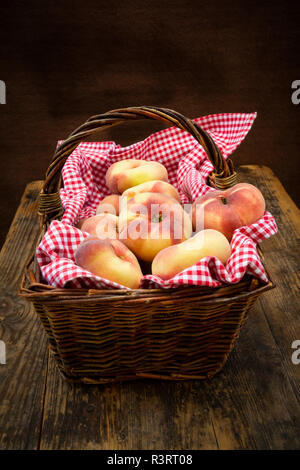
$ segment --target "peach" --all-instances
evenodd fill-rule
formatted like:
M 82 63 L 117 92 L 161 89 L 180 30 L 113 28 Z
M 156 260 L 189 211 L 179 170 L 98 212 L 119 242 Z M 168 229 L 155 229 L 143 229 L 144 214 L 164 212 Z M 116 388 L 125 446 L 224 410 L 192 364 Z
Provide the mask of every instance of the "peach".
M 166 280 L 170 279 L 187 268 L 195 264 L 205 257 L 210 256 L 215 256 L 225 265 L 231 254 L 231 250 L 230 245 L 227 239 L 222 233 L 212 229 L 207 229 L 197 233 L 193 237 L 181 243 L 164 249 L 157 254 L 153 260 L 152 265 L 152 274 L 160 277 L 161 279 Z
M 110 213 L 117 216 L 119 215 L 119 204 L 120 196 L 115 194 L 104 197 L 98 205 L 96 211 L 96 215 L 102 213 Z
M 168 181 L 168 174 L 166 168 L 161 164 L 155 161 L 150 161 L 131 159 L 117 161 L 109 167 L 106 174 L 106 184 L 112 193 L 121 194 L 127 189 L 145 182 L 155 180 Z
M 191 218 L 174 198 L 161 193 L 143 192 L 136 195 L 122 204 L 119 219 L 119 237 L 136 255 L 140 259 L 147 262 L 152 261 L 156 254 L 161 250 L 169 246 L 183 241 L 191 236 L 192 230 Z
M 247 183 L 240 183 L 224 191 L 222 190 L 211 191 L 200 197 L 193 204 L 192 212 L 193 228 L 196 232 L 203 229 L 214 229 L 223 233 L 230 242 L 234 230 L 242 226 L 252 224 L 263 216 L 265 209 L 265 201 L 263 196 L 259 189 L 252 185 Z
M 81 228 L 83 224 L 87 219 L 88 218 L 84 218 L 82 219 L 81 219 L 77 222 L 76 227 L 81 230 Z
M 176 188 L 170 184 L 164 181 L 156 180 L 152 180 L 154 181 L 149 181 L 132 187 L 123 192 L 122 198 L 126 197 L 129 199 L 139 193 L 145 192 L 149 192 L 160 193 L 165 194 L 175 199 L 180 203 L 180 197 L 178 192 Z
M 117 283 L 132 289 L 137 289 L 143 276 L 142 272 L 137 259 L 133 253 L 120 241 L 106 238 L 102 240 L 91 237 L 80 244 L 75 253 L 75 263 L 79 266 L 95 275 Z
M 118 238 L 118 217 L 112 214 L 108 213 L 103 213 L 90 217 L 84 221 L 81 227 L 81 231 L 87 232 L 92 235 L 95 235 L 100 238 Z

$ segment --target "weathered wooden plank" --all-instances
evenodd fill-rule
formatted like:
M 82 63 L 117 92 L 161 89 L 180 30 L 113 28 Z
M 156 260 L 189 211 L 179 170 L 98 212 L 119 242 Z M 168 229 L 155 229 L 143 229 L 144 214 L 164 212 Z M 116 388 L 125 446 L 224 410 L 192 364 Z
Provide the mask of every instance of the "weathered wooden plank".
M 263 311 L 258 302 L 251 312 L 249 318 L 231 355 L 221 374 L 212 383 L 212 387 L 207 391 L 212 420 L 220 448 L 225 449 L 291 449 L 299 447 L 299 426 L 300 410 L 298 401 L 282 361 L 282 354 L 277 346 L 271 333 Z M 270 296 L 271 292 L 266 295 Z
M 47 369 L 47 346 L 46 339 L 39 320 L 29 303 L 17 296 L 17 291 L 25 264 L 35 245 L 39 229 L 36 214 L 36 204 L 41 182 L 34 182 L 27 185 L 4 245 L 0 254 L 0 339 L 6 343 L 6 364 L 0 365 L 0 449 L 37 449 L 39 445 L 40 433 L 40 426 L 43 410 L 43 401 Z
M 274 215 L 279 229 L 277 234 L 263 243 L 263 248 L 268 268 L 277 287 L 267 295 L 260 297 L 259 304 L 263 310 L 275 343 L 281 352 L 281 359 L 298 399 L 300 395 L 300 368 L 291 361 L 292 351 L 291 346 L 293 341 L 300 338 L 300 275 L 300 212 L 270 168 L 266 167 L 254 167 L 248 166 L 243 168 L 243 177 L 257 186 L 262 188 L 268 208 Z
M 218 447 L 216 441 L 204 390 L 200 402 L 195 403 L 195 392 L 191 389 L 192 383 L 175 383 L 151 381 L 147 382 L 141 381 L 101 386 L 70 385 L 62 381 L 53 360 L 50 359 L 47 389 L 45 399 L 45 411 L 41 437 L 41 449 L 114 449 L 118 450 L 139 449 L 188 449 L 191 439 L 193 448 L 214 449 Z

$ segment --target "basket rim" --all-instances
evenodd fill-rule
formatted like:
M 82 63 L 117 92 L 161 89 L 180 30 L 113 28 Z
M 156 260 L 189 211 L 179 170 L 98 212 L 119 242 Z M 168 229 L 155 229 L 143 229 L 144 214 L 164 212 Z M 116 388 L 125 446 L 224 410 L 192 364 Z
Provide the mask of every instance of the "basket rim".
M 110 301 L 116 303 L 136 304 L 141 302 L 152 303 L 158 302 L 162 303 L 173 301 L 180 301 L 184 300 L 185 303 L 196 302 L 201 302 L 201 305 L 210 305 L 213 303 L 220 303 L 225 304 L 255 295 L 277 287 L 268 274 L 268 282 L 264 283 L 253 276 L 249 276 L 247 280 L 242 280 L 235 284 L 224 285 L 217 287 L 184 285 L 176 288 L 160 289 L 110 289 L 99 291 L 92 289 L 69 289 L 67 288 L 57 289 L 52 286 L 35 283 L 27 287 L 25 285 L 25 275 L 24 273 L 18 293 L 18 295 L 33 302 L 48 304 L 73 304 L 77 302 L 82 304 L 97 303 L 101 304 Z

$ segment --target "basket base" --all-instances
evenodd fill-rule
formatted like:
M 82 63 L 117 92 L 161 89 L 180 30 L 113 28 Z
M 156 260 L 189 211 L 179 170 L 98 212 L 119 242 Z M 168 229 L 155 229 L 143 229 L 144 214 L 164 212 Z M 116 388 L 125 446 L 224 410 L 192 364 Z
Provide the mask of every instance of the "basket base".
M 59 368 L 60 375 L 66 382 L 71 383 L 79 383 L 91 385 L 101 385 L 133 381 L 142 380 L 154 380 L 175 381 L 198 380 L 211 380 L 219 371 L 205 375 L 182 375 L 176 374 L 168 375 L 164 375 L 153 373 L 137 373 L 133 375 L 124 376 L 106 377 L 99 377 L 95 376 L 95 378 L 89 377 L 75 377 L 68 375 L 62 370 Z
M 83 373 L 85 372 L 71 374 L 65 371 L 57 354 L 49 348 L 50 352 L 54 359 L 60 374 L 64 381 L 71 383 L 81 383 L 91 385 L 101 385 L 133 381 L 142 380 L 154 380 L 175 381 L 198 380 L 211 380 L 217 373 L 221 371 L 227 360 L 229 353 L 222 363 L 214 371 L 210 371 L 204 374 L 189 374 L 163 373 L 158 372 L 160 371 L 141 372 L 124 375 L 99 376 L 96 372 L 92 373 Z

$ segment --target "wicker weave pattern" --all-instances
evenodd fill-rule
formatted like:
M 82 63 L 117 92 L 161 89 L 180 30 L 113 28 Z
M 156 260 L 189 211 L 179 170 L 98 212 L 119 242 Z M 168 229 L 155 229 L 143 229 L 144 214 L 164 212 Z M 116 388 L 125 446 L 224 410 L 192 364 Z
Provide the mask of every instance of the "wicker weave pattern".
M 275 286 L 271 283 L 261 285 L 255 278 L 247 277 L 237 284 L 214 288 L 193 286 L 167 290 L 160 289 L 116 290 L 59 289 L 42 283 L 38 266 L 33 259 L 28 265 L 21 284 L 20 294 L 32 301 L 48 336 L 50 350 L 54 355 L 62 375 L 69 381 L 97 384 L 142 378 L 172 380 L 201 379 L 213 377 L 224 365 L 250 309 L 260 294 Z M 43 188 L 40 209 L 43 235 L 51 219 L 61 213 L 59 205 L 58 193 L 61 182 L 60 171 L 66 159 L 82 140 L 100 130 L 127 120 L 145 119 L 157 119 L 177 126 L 191 133 L 203 147 L 215 167 L 209 182 L 223 189 L 234 184 L 235 174 L 231 160 L 225 161 L 216 145 L 208 134 L 189 119 L 172 110 L 152 107 L 118 109 L 107 113 L 94 116 L 72 133 L 57 150 L 47 171 Z
M 76 302 L 57 305 L 45 303 L 41 309 L 39 304 L 35 305 L 50 336 L 51 349 L 59 358 L 60 369 L 70 380 L 97 381 L 101 384 L 103 379 L 114 381 L 142 376 L 149 373 L 153 379 L 162 375 L 175 379 L 196 377 L 201 378 L 213 376 L 224 364 L 231 350 L 246 316 L 247 311 L 257 298 L 258 294 L 251 296 L 247 296 L 242 299 L 206 305 L 194 299 L 185 303 L 183 308 L 182 302 L 159 302 L 150 306 L 144 301 L 137 310 L 134 303 L 120 301 L 111 307 L 109 303 L 96 301 L 89 303 L 87 308 Z
M 54 355 L 62 375 L 69 381 L 99 384 L 141 378 L 176 380 L 209 378 L 215 375 L 224 365 L 250 309 L 260 294 L 273 287 L 272 283 L 261 286 L 254 278 L 248 277 L 237 284 L 213 289 L 208 287 L 189 287 L 174 289 L 174 292 L 162 292 L 158 289 L 143 291 L 90 291 L 79 289 L 69 292 L 65 289 L 42 289 L 40 283 L 33 283 L 28 287 L 24 278 L 22 295 L 33 301 L 49 339 L 50 350 Z

